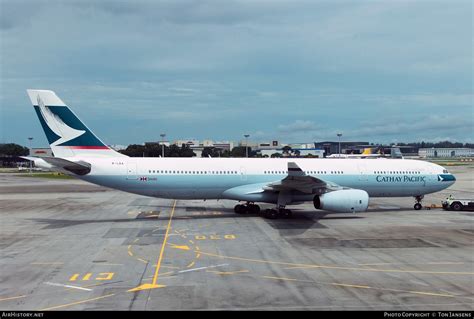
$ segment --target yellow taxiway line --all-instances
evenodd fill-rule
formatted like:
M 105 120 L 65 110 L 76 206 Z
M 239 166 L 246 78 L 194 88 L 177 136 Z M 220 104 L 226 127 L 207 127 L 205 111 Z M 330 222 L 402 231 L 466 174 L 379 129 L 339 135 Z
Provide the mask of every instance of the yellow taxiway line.
M 165 248 L 167 244 L 167 241 L 169 233 L 171 226 L 172 219 L 174 214 L 177 201 L 178 200 L 174 200 L 167 227 L 166 231 L 162 245 L 159 257 L 155 267 L 155 271 L 152 282 L 151 284 L 146 283 L 132 289 L 128 290 L 130 292 L 134 292 L 138 291 L 165 287 L 165 285 L 160 285 L 156 283 L 158 279 Z
M 353 288 L 370 289 L 377 289 L 369 286 L 359 285 L 346 284 L 338 283 L 331 283 L 331 285 L 345 287 Z
M 1 298 L 0 301 L 4 301 L 18 299 L 27 297 L 27 295 L 19 295 L 21 296 L 9 297 L 5 298 Z
M 262 278 L 268 279 L 272 279 L 286 281 L 301 281 L 303 280 L 300 280 L 292 278 L 281 277 L 267 276 L 262 276 Z M 305 282 L 310 282 L 308 281 L 303 281 Z
M 195 253 L 199 253 L 206 256 L 214 257 L 224 259 L 236 260 L 256 263 L 267 264 L 271 264 L 283 266 L 287 266 L 286 270 L 287 269 L 329 269 L 347 271 L 363 271 L 370 272 L 393 273 L 404 273 L 421 274 L 444 275 L 467 275 L 471 276 L 474 275 L 474 272 L 462 272 L 440 271 L 429 271 L 410 269 L 390 269 L 368 268 L 355 267 L 333 266 L 326 265 L 308 264 L 302 264 L 276 261 L 272 261 L 257 259 L 229 256 L 206 252 L 196 250 Z
M 365 285 L 360 285 L 340 283 L 329 283 L 319 282 L 307 280 L 302 280 L 294 278 L 279 277 L 269 276 L 261 276 L 261 278 L 285 281 L 300 282 L 318 284 L 349 288 L 368 289 L 374 290 L 394 292 L 408 293 L 417 295 L 432 296 L 438 297 L 457 298 L 465 298 L 467 297 L 451 294 L 445 293 L 441 293 L 418 291 L 413 291 L 394 289 L 377 287 L 373 287 Z
M 42 309 L 39 311 L 46 311 L 58 309 L 76 305 L 86 303 L 92 301 L 103 299 L 109 297 L 116 295 L 114 294 L 110 294 L 106 295 L 94 298 L 83 300 L 75 302 L 62 305 L 55 306 Z

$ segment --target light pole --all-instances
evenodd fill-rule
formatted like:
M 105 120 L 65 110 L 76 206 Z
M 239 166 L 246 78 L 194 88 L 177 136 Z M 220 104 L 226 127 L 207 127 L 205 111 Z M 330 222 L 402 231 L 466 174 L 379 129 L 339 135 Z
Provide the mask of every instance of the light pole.
M 166 135 L 165 133 L 161 133 L 160 135 L 162 140 L 162 157 L 164 157 L 164 138 Z
M 33 137 L 28 137 L 29 143 L 29 156 L 32 156 L 32 143 Z M 30 160 L 29 167 L 30 165 L 29 171 L 31 176 L 32 172 L 32 161 Z
M 246 139 L 246 156 L 248 159 L 248 137 L 250 136 L 249 134 L 245 134 L 244 136 Z
M 337 135 L 339 139 L 339 150 L 338 154 L 339 152 L 339 157 L 341 157 L 341 139 L 342 133 L 337 133 Z

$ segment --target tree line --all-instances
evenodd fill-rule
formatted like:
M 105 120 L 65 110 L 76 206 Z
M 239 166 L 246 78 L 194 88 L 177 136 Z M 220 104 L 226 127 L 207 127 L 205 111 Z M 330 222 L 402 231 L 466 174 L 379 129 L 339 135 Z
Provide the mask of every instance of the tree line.
M 13 143 L 8 143 L 6 144 L 0 144 L 0 156 L 3 157 L 29 156 L 29 149 L 26 147 Z
M 147 143 L 144 145 L 134 144 L 130 145 L 124 150 L 120 150 L 119 152 L 125 155 L 132 157 L 158 157 L 162 156 L 163 152 L 165 157 L 192 157 L 197 155 L 190 149 L 189 145 L 184 144 L 180 147 L 174 144 L 169 146 L 157 143 Z
M 168 146 L 158 143 L 147 143 L 144 145 L 135 144 L 129 145 L 125 150 L 121 150 L 118 152 L 131 157 L 158 157 L 162 156 L 163 148 L 164 148 L 164 157 L 193 157 L 197 155 L 191 150 L 189 145 L 183 143 L 180 147 L 175 144 Z M 231 151 L 213 147 L 204 147 L 202 152 L 201 157 L 246 157 L 246 150 L 245 146 L 236 146 Z M 255 156 L 257 153 L 252 151 L 251 147 L 248 147 L 249 158 Z
M 133 144 L 129 145 L 125 150 L 121 150 L 118 152 L 131 157 L 158 157 L 162 155 L 162 144 L 158 143 L 146 143 L 145 145 Z M 411 146 L 417 149 L 422 148 L 474 148 L 474 143 L 465 143 L 445 141 L 435 142 L 422 142 L 404 143 L 397 143 L 398 146 Z M 201 157 L 246 157 L 246 146 L 237 146 L 230 150 L 224 150 L 213 147 L 204 147 Z M 28 148 L 14 143 L 7 143 L 5 144 L 0 144 L 0 157 L 26 156 L 30 153 Z M 182 144 L 181 147 L 173 144 L 169 146 L 164 145 L 164 157 L 192 157 L 196 155 L 187 144 Z M 248 147 L 248 157 L 261 157 L 250 147 Z M 291 150 L 291 147 L 286 146 L 282 149 L 284 153 L 297 152 Z M 270 157 L 281 157 L 281 154 L 275 153 Z

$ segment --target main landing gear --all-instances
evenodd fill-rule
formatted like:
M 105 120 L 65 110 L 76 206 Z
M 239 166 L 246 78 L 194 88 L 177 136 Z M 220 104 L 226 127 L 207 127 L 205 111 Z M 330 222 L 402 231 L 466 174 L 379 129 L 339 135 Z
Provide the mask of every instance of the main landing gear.
M 421 205 L 422 199 L 425 197 L 422 195 L 418 195 L 420 196 L 415 196 L 416 203 L 414 205 L 414 209 L 417 210 L 421 210 L 422 208 L 422 203 Z
M 249 202 L 245 205 L 243 205 L 239 204 L 234 207 L 234 212 L 238 214 L 259 214 L 260 212 L 260 207 L 257 205 Z
M 290 218 L 292 215 L 292 211 L 288 209 L 285 209 L 285 206 L 289 203 L 291 203 L 292 199 L 291 193 L 283 191 L 281 191 L 280 193 L 279 191 L 277 205 L 275 209 L 266 209 L 264 213 L 264 217 L 267 218 L 271 219 L 282 218 Z
M 286 218 L 290 218 L 292 215 L 292 211 L 288 209 L 282 208 L 278 208 L 280 209 L 266 209 L 264 212 L 264 217 L 269 219 Z
M 283 207 L 272 209 L 266 209 L 261 212 L 260 207 L 253 203 L 248 203 L 244 205 L 239 204 L 234 207 L 235 213 L 240 214 L 257 214 L 262 213 L 262 216 L 269 219 L 286 218 L 290 218 L 292 215 L 292 211 Z

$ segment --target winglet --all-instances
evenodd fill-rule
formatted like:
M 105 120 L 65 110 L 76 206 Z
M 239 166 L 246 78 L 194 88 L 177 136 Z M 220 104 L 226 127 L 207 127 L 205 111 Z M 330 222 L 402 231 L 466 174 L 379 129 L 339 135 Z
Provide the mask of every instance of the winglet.
M 56 94 L 56 93 L 50 90 L 45 90 L 27 89 L 27 93 L 29 97 L 32 104 L 35 105 L 39 105 L 41 100 L 41 102 L 45 104 L 43 105 L 52 106 L 50 105 L 57 106 L 61 106 L 65 107 L 66 105 Z
M 291 176 L 304 176 L 306 175 L 300 167 L 294 162 L 288 162 L 288 175 Z

